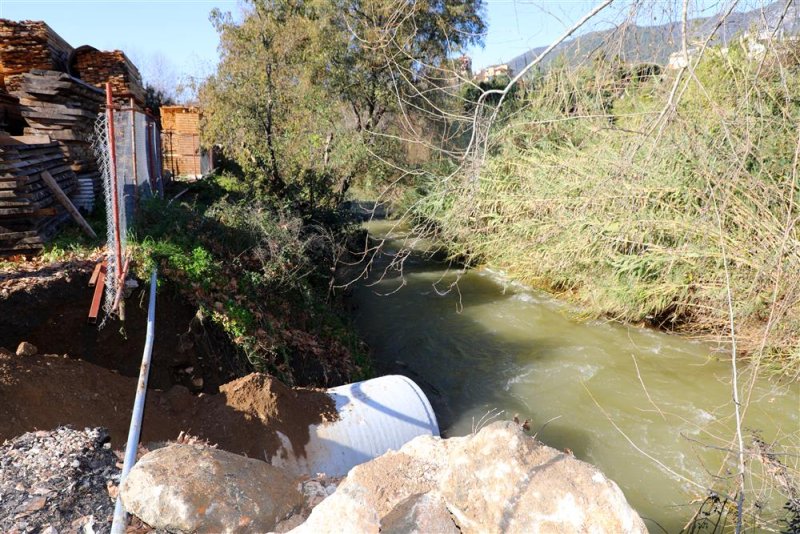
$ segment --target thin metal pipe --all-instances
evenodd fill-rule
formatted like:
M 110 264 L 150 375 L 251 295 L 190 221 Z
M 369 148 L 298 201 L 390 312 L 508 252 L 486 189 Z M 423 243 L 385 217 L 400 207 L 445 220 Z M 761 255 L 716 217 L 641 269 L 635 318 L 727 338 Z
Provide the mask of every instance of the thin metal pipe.
M 151 360 L 155 329 L 155 308 L 156 302 L 157 268 L 152 270 L 147 324 L 146 337 L 136 394 L 129 432 L 126 446 L 122 472 L 120 478 L 120 487 L 135 462 L 141 430 Z M 124 534 L 126 526 L 126 514 L 121 499 L 118 493 L 112 523 L 112 534 Z
M 135 213 L 138 214 L 139 204 L 139 194 L 138 171 L 137 151 L 136 134 L 136 111 L 134 108 L 134 101 L 132 97 L 130 100 L 131 109 L 130 107 L 131 133 L 132 155 L 132 165 L 134 184 L 135 198 Z

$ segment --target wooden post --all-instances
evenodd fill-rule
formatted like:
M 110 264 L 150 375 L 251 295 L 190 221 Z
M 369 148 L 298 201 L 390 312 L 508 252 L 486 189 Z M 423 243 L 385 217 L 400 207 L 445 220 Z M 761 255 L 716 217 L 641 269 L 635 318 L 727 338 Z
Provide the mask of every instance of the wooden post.
M 88 285 L 90 287 L 95 287 L 96 284 L 100 273 L 101 268 L 104 262 L 98 262 L 95 266 L 89 282 Z
M 68 212 L 88 236 L 89 236 L 93 239 L 97 239 L 97 236 L 91 227 L 81 215 L 78 210 L 59 186 L 57 182 L 48 171 L 43 171 L 41 174 L 42 179 L 55 196 L 58 201 L 65 207 Z
M 94 324 L 96 323 L 105 286 L 106 272 L 106 262 L 103 261 L 99 270 L 92 301 L 89 312 L 88 319 L 89 323 Z

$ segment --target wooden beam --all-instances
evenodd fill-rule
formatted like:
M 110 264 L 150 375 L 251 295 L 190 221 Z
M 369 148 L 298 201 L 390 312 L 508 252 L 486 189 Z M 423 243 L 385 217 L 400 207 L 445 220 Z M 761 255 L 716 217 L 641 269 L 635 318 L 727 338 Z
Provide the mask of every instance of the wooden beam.
M 92 301 L 89 312 L 88 321 L 91 325 L 97 323 L 97 318 L 99 314 L 100 305 L 105 289 L 106 267 L 106 262 L 102 262 L 100 265 L 100 269 L 96 283 Z
M 73 218 L 89 237 L 93 239 L 97 239 L 97 235 L 91 227 L 82 216 L 78 210 L 59 186 L 55 179 L 50 174 L 48 171 L 44 171 L 40 174 L 42 178 L 58 200 L 66 209 Z
M 0 135 L 0 145 L 12 145 L 35 144 L 43 144 L 50 143 L 51 141 L 50 137 L 46 135 L 30 135 L 16 136 Z
M 50 217 L 58 214 L 58 210 L 55 208 L 42 208 L 34 211 L 29 215 L 32 217 Z
M 91 287 L 95 287 L 101 270 L 102 264 L 102 262 L 98 262 L 95 267 L 89 282 L 88 286 Z

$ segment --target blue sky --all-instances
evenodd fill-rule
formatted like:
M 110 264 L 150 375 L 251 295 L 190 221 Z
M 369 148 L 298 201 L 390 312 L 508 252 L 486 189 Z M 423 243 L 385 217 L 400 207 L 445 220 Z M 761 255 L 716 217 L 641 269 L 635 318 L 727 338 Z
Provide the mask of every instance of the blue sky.
M 169 69 L 179 78 L 189 76 L 202 78 L 213 70 L 217 57 L 218 38 L 208 19 L 209 12 L 216 6 L 226 11 L 239 12 L 238 0 L 0 0 L 0 17 L 18 20 L 27 19 L 44 20 L 73 46 L 88 44 L 103 49 L 122 49 L 137 63 L 146 78 Z M 485 48 L 470 50 L 474 69 L 505 61 L 533 47 L 548 44 L 592 7 L 596 1 L 578 0 L 485 0 L 489 25 Z

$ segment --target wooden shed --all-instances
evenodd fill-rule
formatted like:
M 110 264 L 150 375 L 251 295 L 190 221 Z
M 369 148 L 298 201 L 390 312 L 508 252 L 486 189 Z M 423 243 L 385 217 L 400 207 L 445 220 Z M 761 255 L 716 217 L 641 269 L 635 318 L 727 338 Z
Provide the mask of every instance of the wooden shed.
M 194 106 L 162 106 L 160 110 L 162 130 L 162 140 L 164 168 L 177 177 L 199 177 L 212 168 L 211 155 L 206 153 L 200 146 L 200 126 L 201 112 L 199 108 Z

